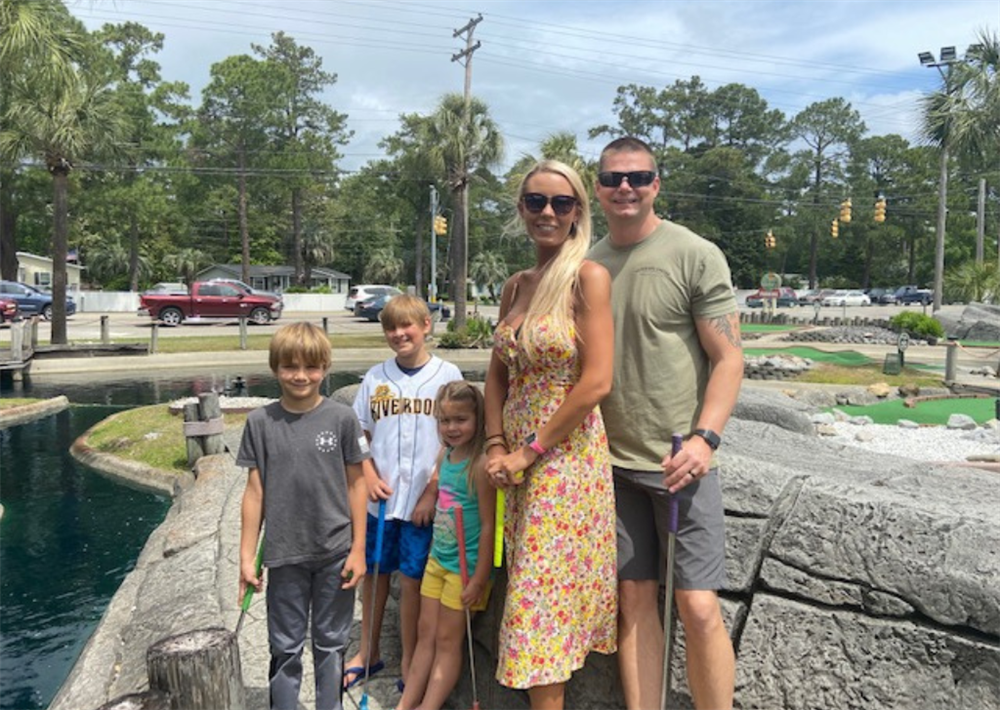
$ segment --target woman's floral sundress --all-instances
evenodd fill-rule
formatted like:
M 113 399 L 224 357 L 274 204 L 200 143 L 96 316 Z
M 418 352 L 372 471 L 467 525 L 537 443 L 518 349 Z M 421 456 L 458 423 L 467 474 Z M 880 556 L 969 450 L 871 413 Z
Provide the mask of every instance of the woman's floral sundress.
M 499 639 L 497 679 L 504 686 L 522 689 L 567 681 L 574 671 L 582 667 L 589 652 L 615 653 L 617 644 L 616 524 L 612 475 L 604 426 L 599 409 L 595 409 L 569 437 L 551 448 L 525 474 L 524 484 L 507 490 L 505 544 L 508 584 Z M 567 341 L 548 331 L 544 317 L 537 326 L 537 358 L 528 360 L 512 327 L 502 323 L 495 332 L 494 349 L 509 369 L 509 388 L 503 412 L 504 432 L 510 447 L 521 446 L 530 434 L 540 431 L 579 379 L 580 365 L 575 339 Z

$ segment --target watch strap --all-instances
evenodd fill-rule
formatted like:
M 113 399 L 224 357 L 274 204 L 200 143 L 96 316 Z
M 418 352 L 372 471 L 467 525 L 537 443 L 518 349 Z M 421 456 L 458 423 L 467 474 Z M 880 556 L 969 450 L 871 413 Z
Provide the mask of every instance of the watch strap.
M 692 431 L 692 436 L 698 436 L 706 441 L 712 450 L 717 450 L 721 443 L 721 438 L 719 434 L 710 429 L 703 429 L 699 428 Z

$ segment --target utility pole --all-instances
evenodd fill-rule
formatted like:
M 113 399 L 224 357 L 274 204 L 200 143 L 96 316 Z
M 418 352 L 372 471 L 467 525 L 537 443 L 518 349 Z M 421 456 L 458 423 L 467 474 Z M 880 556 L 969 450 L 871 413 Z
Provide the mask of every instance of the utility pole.
M 430 203 L 431 225 L 430 229 L 431 243 L 430 266 L 430 283 L 428 289 L 428 300 L 432 303 L 437 303 L 436 272 L 437 274 L 436 255 L 436 226 L 435 219 L 437 215 L 437 192 L 433 183 L 430 187 Z
M 453 32 L 453 39 L 465 34 L 466 48 L 450 58 L 454 62 L 464 60 L 465 73 L 464 84 L 464 107 L 461 131 L 462 158 L 461 173 L 461 194 L 460 205 L 462 214 L 461 225 L 461 238 L 455 241 L 453 252 L 453 298 L 455 302 L 455 328 L 464 327 L 466 321 L 467 297 L 469 208 L 468 207 L 469 182 L 467 156 L 466 151 L 469 131 L 472 70 L 472 55 L 481 45 L 480 41 L 473 42 L 473 35 L 475 28 L 483 19 L 480 13 L 476 18 L 472 19 L 463 27 Z

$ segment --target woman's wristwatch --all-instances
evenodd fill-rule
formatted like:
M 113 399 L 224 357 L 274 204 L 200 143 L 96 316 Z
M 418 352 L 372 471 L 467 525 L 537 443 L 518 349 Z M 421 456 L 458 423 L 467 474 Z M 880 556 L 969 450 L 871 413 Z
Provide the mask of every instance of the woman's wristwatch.
M 537 440 L 537 435 L 533 433 L 526 438 L 526 445 L 537 454 L 540 456 L 544 455 L 547 451 Z

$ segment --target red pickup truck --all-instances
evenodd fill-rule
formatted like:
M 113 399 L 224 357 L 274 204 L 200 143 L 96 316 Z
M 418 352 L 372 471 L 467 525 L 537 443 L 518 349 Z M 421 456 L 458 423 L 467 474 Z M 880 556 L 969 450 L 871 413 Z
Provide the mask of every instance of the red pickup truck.
M 283 306 L 281 299 L 276 297 L 253 294 L 230 283 L 210 282 L 196 282 L 192 285 L 190 294 L 163 294 L 151 293 L 140 296 L 139 315 L 148 315 L 167 325 L 174 326 L 190 319 L 216 319 L 233 320 L 243 317 L 256 324 L 265 324 L 280 317 Z

